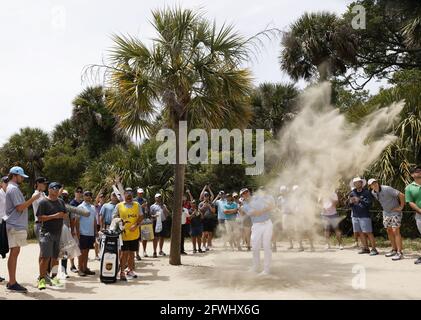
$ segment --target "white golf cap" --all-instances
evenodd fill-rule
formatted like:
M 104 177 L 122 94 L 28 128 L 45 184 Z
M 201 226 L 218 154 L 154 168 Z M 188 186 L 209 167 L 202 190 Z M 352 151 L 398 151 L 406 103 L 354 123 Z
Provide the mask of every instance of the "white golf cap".
M 373 178 L 372 178 L 368 180 L 368 184 L 369 186 L 373 183 L 378 181 L 377 180 Z
M 161 194 L 160 193 L 156 193 L 155 196 L 155 198 L 161 197 Z
M 240 194 L 241 197 L 242 195 L 242 194 L 250 190 L 246 189 L 248 188 L 243 188 L 241 189 L 239 194 Z
M 144 193 L 144 190 L 142 188 L 138 188 L 137 191 L 137 193 Z
M 281 193 L 287 191 L 287 187 L 285 185 L 281 185 L 279 190 Z
M 298 185 L 294 185 L 293 184 L 292 191 L 295 191 L 300 188 L 299 187 Z

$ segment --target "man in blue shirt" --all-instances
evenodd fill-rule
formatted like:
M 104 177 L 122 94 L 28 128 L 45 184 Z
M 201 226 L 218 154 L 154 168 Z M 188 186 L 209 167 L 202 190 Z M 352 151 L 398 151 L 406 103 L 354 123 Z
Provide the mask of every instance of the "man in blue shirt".
M 141 205 L 143 204 L 145 200 L 144 197 L 144 190 L 142 188 L 138 188 L 137 191 L 137 196 L 136 201 Z
M 222 226 L 225 222 L 226 217 L 224 213 L 224 208 L 226 203 L 226 199 L 225 192 L 221 190 L 218 194 L 216 198 L 214 199 L 213 204 L 217 207 L 218 223 Z
M 119 203 L 118 199 L 114 191 L 111 194 L 111 201 L 105 204 L 101 207 L 99 215 L 100 215 L 100 219 L 101 229 L 109 229 L 109 227 L 113 218 L 113 213 L 117 204 Z
M 375 239 L 372 232 L 372 222 L 369 210 L 372 204 L 372 197 L 371 192 L 364 188 L 366 184 L 366 180 L 359 177 L 357 177 L 352 180 L 353 188 L 348 197 L 348 199 L 352 212 L 351 216 L 352 218 L 353 231 L 361 240 L 363 247 L 359 254 L 364 254 L 368 253 L 372 256 L 379 254 L 376 247 Z M 368 238 L 371 244 L 372 250 L 371 248 L 371 252 L 368 247 L 367 238 Z
M 229 192 L 226 196 L 226 202 L 224 206 L 225 222 L 225 229 L 227 236 L 231 249 L 234 249 L 236 244 L 235 242 L 236 238 L 237 228 L 236 221 L 238 210 L 238 206 L 233 197 Z M 241 250 L 241 248 L 239 244 L 238 245 L 239 250 Z
M 264 270 L 258 275 L 265 276 L 270 275 L 270 268 L 272 257 L 271 242 L 273 231 L 273 225 L 270 216 L 271 212 L 275 207 L 275 202 L 274 198 L 262 191 L 258 194 L 251 197 L 249 190 L 245 188 L 240 191 L 240 196 L 244 198 L 242 209 L 245 213 L 250 216 L 252 221 L 251 240 L 253 255 L 253 265 L 251 271 L 254 272 L 258 272 L 260 261 L 260 249 L 263 242 L 264 254 Z
M 93 204 L 93 194 L 89 191 L 84 191 L 84 202 L 77 207 L 87 210 L 91 213 L 88 217 L 82 216 L 78 216 L 79 224 L 78 232 L 79 236 L 79 244 L 81 252 L 81 256 L 79 256 L 78 265 L 79 263 L 79 276 L 94 275 L 96 274 L 87 267 L 89 252 L 90 249 L 94 249 L 94 243 L 97 236 L 96 219 L 96 210 Z
M 40 193 L 33 195 L 30 199 L 26 201 L 20 189 L 20 186 L 28 176 L 26 175 L 21 167 L 12 167 L 9 172 L 9 182 L 6 190 L 5 209 L 6 217 L 3 218 L 6 222 L 7 234 L 10 251 L 8 259 L 9 281 L 7 284 L 7 289 L 11 291 L 20 292 L 27 292 L 27 289 L 19 284 L 16 280 L 17 261 L 21 247 L 26 245 L 28 222 L 28 207 L 32 205 L 33 202 L 40 198 L 41 194 Z

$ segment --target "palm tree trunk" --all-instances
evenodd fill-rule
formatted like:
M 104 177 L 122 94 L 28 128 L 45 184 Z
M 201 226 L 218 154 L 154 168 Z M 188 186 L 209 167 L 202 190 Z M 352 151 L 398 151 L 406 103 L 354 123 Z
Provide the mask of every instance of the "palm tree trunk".
M 175 170 L 174 193 L 174 200 L 172 220 L 171 234 L 171 238 L 170 257 L 169 261 L 171 265 L 181 265 L 180 247 L 181 243 L 181 226 L 182 204 L 182 197 L 184 190 L 185 168 L 185 164 L 180 164 L 179 157 L 180 150 L 179 133 L 179 122 L 177 118 L 175 125 L 174 125 L 176 137 L 176 159 Z

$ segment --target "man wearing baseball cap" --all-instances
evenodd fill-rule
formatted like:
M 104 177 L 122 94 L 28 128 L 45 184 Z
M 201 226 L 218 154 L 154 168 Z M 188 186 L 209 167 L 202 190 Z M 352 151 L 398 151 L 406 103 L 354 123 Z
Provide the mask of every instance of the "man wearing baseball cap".
M 212 241 L 213 235 L 215 231 L 217 223 L 217 215 L 215 215 L 215 208 L 211 201 L 212 197 L 210 193 L 204 190 L 202 196 L 203 196 L 202 201 L 199 203 L 198 208 L 201 213 L 203 217 L 202 249 L 204 251 L 209 251 L 212 247 Z
M 144 197 L 144 190 L 142 188 L 138 188 L 137 191 L 137 196 L 136 200 L 141 206 L 145 200 Z
M 24 197 L 19 187 L 28 176 L 26 175 L 21 167 L 16 166 L 11 168 L 9 172 L 9 181 L 6 192 L 6 215 L 5 219 L 7 223 L 6 226 L 10 251 L 8 261 L 9 281 L 6 288 L 11 291 L 22 292 L 26 293 L 27 289 L 20 285 L 16 280 L 17 261 L 21 247 L 26 245 L 28 222 L 28 207 L 41 196 L 39 194 L 32 196 L 29 200 L 25 201 Z
M 100 215 L 100 219 L 101 229 L 105 229 L 108 230 L 111 224 L 113 218 L 113 214 L 116 206 L 119 202 L 118 198 L 115 192 L 112 192 L 110 196 L 110 202 L 106 203 L 101 207 L 99 215 Z
M 93 193 L 90 191 L 84 191 L 83 196 L 84 201 L 78 207 L 78 208 L 84 209 L 90 213 L 89 217 L 81 216 L 76 217 L 79 223 L 77 224 L 79 231 L 78 233 L 79 237 L 79 246 L 81 251 L 81 255 L 78 260 L 78 275 L 84 277 L 88 275 L 95 275 L 95 273 L 88 268 L 88 264 L 89 250 L 94 248 L 95 239 L 97 236 L 96 210 L 93 204 Z
M 145 211 L 144 206 L 147 204 L 143 205 L 146 201 L 144 197 L 144 190 L 141 188 L 137 188 L 137 198 L 135 199 L 139 204 L 141 207 L 142 214 L 145 215 Z M 141 241 L 142 242 L 144 250 L 144 255 L 146 255 L 147 257 L 146 250 L 147 241 L 142 241 L 140 236 L 139 238 L 139 245 Z M 140 248 L 140 244 L 139 247 L 136 253 L 136 259 L 137 261 L 141 261 L 141 258 L 139 252 Z
M 224 247 L 225 247 L 228 241 L 229 244 L 229 237 L 227 234 L 226 228 L 225 226 L 226 216 L 224 212 L 225 205 L 227 204 L 226 193 L 222 190 L 220 190 L 218 194 L 214 200 L 213 201 L 213 205 L 215 206 L 217 213 L 217 222 L 218 226 L 217 230 L 221 231 L 223 235 L 223 237 Z
M 39 203 L 46 198 L 45 190 L 46 190 L 49 183 L 46 178 L 42 177 L 38 177 L 35 181 L 35 190 L 33 194 L 34 195 L 40 193 L 40 198 L 33 202 L 32 207 L 33 207 L 34 221 L 34 231 L 37 238 L 38 240 L 39 236 L 39 232 L 41 224 L 38 220 L 38 218 L 36 215 L 36 213 L 38 209 Z
M 363 246 L 359 254 L 365 254 L 367 253 L 373 256 L 378 254 L 376 247 L 375 239 L 372 232 L 372 222 L 369 210 L 372 204 L 372 194 L 365 188 L 366 180 L 356 176 L 351 182 L 352 190 L 348 196 L 348 200 L 352 211 L 351 215 L 353 228 L 354 233 L 360 238 Z M 368 237 L 372 247 L 370 252 L 367 241 Z
M 138 277 L 135 271 L 135 254 L 138 250 L 139 246 L 140 228 L 139 229 L 143 216 L 140 204 L 136 201 L 134 201 L 133 192 L 132 188 L 126 188 L 124 192 L 124 201 L 116 205 L 115 210 L 115 216 L 120 218 L 123 222 L 124 228 L 122 235 L 123 244 L 121 248 L 120 265 L 120 280 L 123 281 L 131 280 Z M 124 272 L 127 267 L 128 271 Z
M 402 217 L 402 211 L 405 205 L 405 195 L 401 192 L 389 186 L 379 184 L 377 180 L 372 178 L 368 180 L 368 185 L 374 198 L 378 200 L 382 207 L 383 211 L 383 224 L 387 231 L 388 236 L 393 250 L 385 255 L 387 257 L 391 257 L 395 261 L 403 259 L 402 248 L 402 238 L 400 233 L 400 229 Z
M 415 211 L 415 217 L 418 230 L 421 234 L 421 165 L 416 165 L 418 166 L 411 167 L 410 170 L 411 177 L 415 180 L 405 188 L 405 199 L 411 208 L 411 209 Z M 415 261 L 415 264 L 421 264 L 421 257 Z
M 38 289 L 41 290 L 46 289 L 46 278 L 49 265 L 51 262 L 51 270 L 58 266 L 58 258 L 60 250 L 60 240 L 63 224 L 63 219 L 67 217 L 67 214 L 64 201 L 58 197 L 62 186 L 59 182 L 51 182 L 48 187 L 48 197 L 42 200 L 39 204 L 36 214 L 37 218 L 41 223 L 41 227 L 39 236 L 40 254 L 40 260 L 39 267 L 40 273 L 38 283 Z M 54 276 L 51 280 L 51 284 L 54 286 L 61 286 L 60 282 L 56 275 L 56 271 Z
M 162 196 L 159 192 L 155 196 L 155 202 L 150 208 L 150 214 L 153 220 L 154 235 L 153 246 L 154 251 L 153 256 L 155 259 L 157 256 L 157 252 L 156 252 L 158 244 L 159 239 L 159 249 L 160 247 L 159 255 L 166 256 L 166 255 L 163 251 L 164 239 L 168 228 L 166 224 L 166 219 L 169 214 L 169 210 L 164 203 L 163 205 Z M 162 223 L 162 230 L 156 233 L 156 228 L 158 215 L 159 215 Z
M 251 238 L 251 242 L 253 254 L 253 264 L 251 270 L 253 272 L 258 272 L 260 264 L 260 251 L 263 244 L 264 251 L 264 266 L 263 271 L 258 275 L 263 276 L 270 276 L 270 271 L 272 256 L 271 243 L 273 231 L 273 225 L 271 219 L 272 212 L 275 208 L 275 199 L 265 191 L 261 191 L 252 196 L 251 196 L 249 191 L 242 189 L 240 193 L 244 200 L 242 209 L 244 213 L 251 217 L 252 223 Z

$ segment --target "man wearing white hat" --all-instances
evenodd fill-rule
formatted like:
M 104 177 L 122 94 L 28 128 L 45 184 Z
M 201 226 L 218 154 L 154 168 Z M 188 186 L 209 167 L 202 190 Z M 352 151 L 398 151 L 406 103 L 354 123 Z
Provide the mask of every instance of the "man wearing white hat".
M 157 258 L 157 252 L 156 252 L 158 244 L 159 239 L 159 255 L 164 256 L 167 255 L 163 252 L 164 238 L 168 229 L 166 222 L 166 218 L 168 217 L 169 213 L 167 206 L 163 203 L 161 193 L 157 193 L 155 196 L 155 202 L 150 208 L 150 214 L 153 220 L 154 235 L 153 246 L 154 252 L 152 257 Z M 161 230 L 157 230 L 157 223 L 159 225 L 158 221 L 160 218 L 162 226 Z
M 352 212 L 351 216 L 352 220 L 353 230 L 358 236 L 361 240 L 363 247 L 359 254 L 365 254 L 367 253 L 373 256 L 378 254 L 376 247 L 375 239 L 372 232 L 372 222 L 369 211 L 371 207 L 372 203 L 372 198 L 371 194 L 368 190 L 364 188 L 366 185 L 366 180 L 359 177 L 357 177 L 352 180 L 353 189 L 350 193 L 348 198 Z M 370 252 L 367 242 L 367 238 L 369 239 L 372 248 Z
M 143 209 L 145 201 L 146 202 L 144 198 L 144 191 L 142 188 L 138 188 L 137 191 L 137 196 L 136 200 L 139 204 L 141 207 L 142 212 L 145 216 L 144 207 Z M 139 239 L 139 243 L 142 242 L 144 250 L 144 255 L 146 255 L 146 249 L 147 241 L 143 241 L 143 243 L 140 236 Z M 137 252 L 136 253 L 136 260 L 139 261 L 141 260 L 140 253 L 139 255 L 140 245 L 139 248 Z
M 402 238 L 400 233 L 400 229 L 402 216 L 402 211 L 405 205 L 405 195 L 401 192 L 389 186 L 384 185 L 380 185 L 376 179 L 368 179 L 368 185 L 371 190 L 373 197 L 379 201 L 383 209 L 383 224 L 387 231 L 390 242 L 392 247 L 392 251 L 386 254 L 386 257 L 391 257 L 394 261 L 403 259 L 402 248 Z

